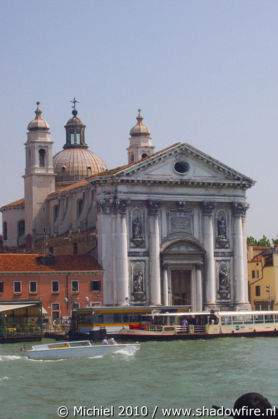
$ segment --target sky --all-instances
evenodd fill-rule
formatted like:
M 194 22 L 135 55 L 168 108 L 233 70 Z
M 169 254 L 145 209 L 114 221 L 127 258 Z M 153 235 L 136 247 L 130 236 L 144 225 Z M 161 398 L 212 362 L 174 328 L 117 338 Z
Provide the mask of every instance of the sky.
M 44 117 L 50 124 L 55 153 L 61 150 L 65 142 L 64 125 L 71 116 L 71 99 L 78 98 L 78 115 L 86 125 L 86 140 L 90 148 L 104 160 L 110 169 L 126 163 L 129 131 L 136 122 L 137 109 L 141 107 L 145 124 L 151 129 L 153 144 L 157 151 L 178 141 L 186 142 L 255 180 L 257 184 L 247 191 L 247 199 L 250 207 L 247 213 L 247 234 L 259 239 L 264 234 L 271 239 L 278 236 L 277 214 L 278 202 L 277 138 L 278 134 L 278 57 L 277 50 L 278 28 L 278 0 L 77 0 L 15 0 L 1 2 L 0 27 L 0 98 L 1 146 L 0 161 L 1 185 L 0 206 L 23 197 L 25 161 L 24 145 L 28 123 L 33 119 L 36 101 L 40 101 Z

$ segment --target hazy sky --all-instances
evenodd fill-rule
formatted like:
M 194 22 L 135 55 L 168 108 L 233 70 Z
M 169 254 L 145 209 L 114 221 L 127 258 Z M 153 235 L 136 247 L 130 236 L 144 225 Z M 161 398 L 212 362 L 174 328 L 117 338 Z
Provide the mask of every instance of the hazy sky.
M 1 2 L 0 25 L 1 61 L 0 69 L 1 161 L 1 183 L 0 206 L 23 197 L 23 178 L 25 163 L 24 143 L 26 139 L 27 124 L 34 118 L 35 101 L 40 100 L 44 118 L 50 123 L 55 152 L 60 151 L 65 142 L 64 126 L 71 115 L 71 101 L 74 96 L 80 101 L 78 105 L 79 115 L 86 125 L 87 144 L 112 168 L 126 163 L 129 131 L 136 121 L 137 108 L 141 106 L 145 123 L 151 130 L 156 151 L 179 141 L 186 142 L 250 177 L 258 183 L 246 193 L 250 207 L 247 214 L 247 233 L 258 238 L 265 234 L 271 238 L 277 237 L 278 180 L 277 159 L 278 116 L 278 56 L 277 51 L 278 29 L 278 0 L 73 0 L 14 0 Z

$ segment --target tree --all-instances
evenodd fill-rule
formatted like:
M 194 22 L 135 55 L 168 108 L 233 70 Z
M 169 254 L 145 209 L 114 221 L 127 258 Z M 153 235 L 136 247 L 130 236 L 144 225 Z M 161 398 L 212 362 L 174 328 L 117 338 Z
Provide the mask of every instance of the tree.
M 249 236 L 248 238 L 247 236 L 247 244 L 249 245 L 253 245 L 255 246 L 257 242 L 257 241 L 253 236 Z
M 271 247 L 271 244 L 269 239 L 264 235 L 263 236 L 260 240 L 259 240 L 257 245 L 260 246 Z
M 271 244 L 269 239 L 264 235 L 263 236 L 261 239 L 257 240 L 252 236 L 247 237 L 247 244 L 250 245 L 256 246 L 271 247 Z M 273 244 L 275 244 L 274 241 L 274 239 L 272 239 Z M 276 239 L 278 245 L 278 238 L 277 240 Z

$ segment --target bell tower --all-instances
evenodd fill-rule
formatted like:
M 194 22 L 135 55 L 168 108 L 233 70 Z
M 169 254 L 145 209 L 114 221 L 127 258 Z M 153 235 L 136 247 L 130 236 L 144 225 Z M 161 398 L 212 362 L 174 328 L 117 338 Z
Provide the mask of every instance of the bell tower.
M 32 239 L 43 237 L 46 232 L 46 215 L 45 200 L 48 194 L 55 191 L 55 178 L 53 166 L 52 149 L 53 142 L 51 141 L 49 124 L 41 117 L 42 112 L 39 106 L 40 102 L 37 102 L 37 107 L 35 111 L 36 117 L 28 125 L 27 140 L 25 144 L 26 158 L 26 165 L 24 179 L 25 205 L 25 232 L 28 237 L 32 236 Z
M 151 134 L 151 130 L 142 123 L 143 117 L 141 114 L 141 109 L 138 109 L 137 123 L 130 131 L 130 145 L 127 150 L 128 152 L 128 163 L 136 162 L 140 160 L 153 154 L 154 150 L 154 146 L 152 146 L 152 141 Z

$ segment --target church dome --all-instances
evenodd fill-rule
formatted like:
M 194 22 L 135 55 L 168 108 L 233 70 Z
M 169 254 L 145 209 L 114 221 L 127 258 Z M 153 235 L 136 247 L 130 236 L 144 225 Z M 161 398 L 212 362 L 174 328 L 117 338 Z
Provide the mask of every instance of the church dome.
M 141 109 L 138 109 L 137 123 L 130 131 L 130 135 L 131 137 L 146 136 L 150 136 L 151 134 L 151 132 L 149 128 L 145 126 L 142 122 L 143 121 L 143 117 L 141 114 Z
M 95 153 L 88 149 L 88 146 L 85 141 L 85 125 L 77 116 L 77 110 L 74 108 L 77 102 L 75 97 L 73 101 L 74 104 L 72 113 L 73 117 L 69 120 L 65 126 L 66 132 L 66 143 L 63 150 L 56 154 L 53 159 L 54 163 L 54 170 L 56 177 L 56 184 L 59 188 L 76 182 L 87 177 L 92 176 L 107 170 L 107 166 L 100 157 L 98 157 Z
M 65 186 L 80 180 L 87 177 L 100 173 L 107 170 L 107 167 L 103 160 L 90 150 L 85 148 L 77 149 L 79 148 L 68 148 L 61 151 L 54 156 L 54 169 L 56 176 L 56 182 L 57 186 Z
M 29 131 L 42 130 L 49 130 L 50 128 L 49 124 L 41 117 L 42 111 L 39 107 L 40 103 L 41 102 L 37 102 L 37 107 L 35 111 L 36 117 L 36 118 L 29 123 L 27 127 L 27 128 Z

